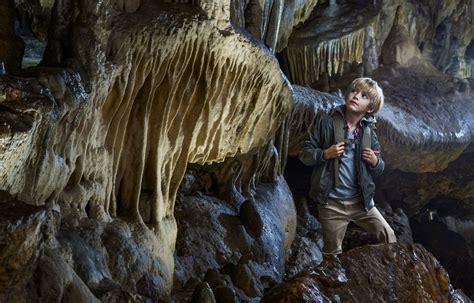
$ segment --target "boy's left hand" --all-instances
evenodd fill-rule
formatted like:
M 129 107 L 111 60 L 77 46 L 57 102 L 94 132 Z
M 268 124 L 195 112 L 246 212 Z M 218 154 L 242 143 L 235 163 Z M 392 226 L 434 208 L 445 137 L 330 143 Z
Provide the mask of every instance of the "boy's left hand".
M 377 165 L 378 161 L 378 159 L 375 153 L 372 149 L 368 148 L 364 148 L 362 151 L 362 159 L 372 167 L 374 167 Z

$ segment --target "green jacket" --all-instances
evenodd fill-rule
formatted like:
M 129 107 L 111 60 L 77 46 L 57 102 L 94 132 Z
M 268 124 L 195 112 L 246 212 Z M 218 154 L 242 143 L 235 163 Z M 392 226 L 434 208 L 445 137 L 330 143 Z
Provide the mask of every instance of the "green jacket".
M 318 124 L 312 127 L 309 133 L 309 139 L 299 154 L 299 158 L 306 166 L 314 166 L 311 179 L 310 197 L 319 203 L 326 204 L 328 199 L 329 192 L 334 185 L 335 171 L 335 159 L 323 160 L 323 150 L 335 144 L 334 125 L 334 120 L 332 115 L 325 115 L 320 119 Z M 376 166 L 372 168 L 370 165 L 363 161 L 361 157 L 361 144 L 364 131 L 361 131 L 358 140 L 356 151 L 356 171 L 358 175 L 358 181 L 366 210 L 371 209 L 374 205 L 373 198 L 375 190 L 374 176 L 378 176 L 382 174 L 385 165 L 380 153 L 377 154 L 378 162 Z M 374 128 L 370 127 L 371 135 L 371 148 L 377 151 L 381 150 Z M 367 114 L 361 121 L 362 127 L 374 126 L 376 121 L 372 114 Z M 335 108 L 333 115 L 344 115 L 345 105 Z

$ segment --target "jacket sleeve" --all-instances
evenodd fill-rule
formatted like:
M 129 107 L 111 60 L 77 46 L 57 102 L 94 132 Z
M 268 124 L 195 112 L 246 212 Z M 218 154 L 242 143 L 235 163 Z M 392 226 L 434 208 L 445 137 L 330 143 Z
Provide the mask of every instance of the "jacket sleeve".
M 369 166 L 369 170 L 372 175 L 376 177 L 381 175 L 385 167 L 385 165 L 381 152 L 381 147 L 377 137 L 376 133 L 372 128 L 371 131 L 371 146 L 374 151 L 380 152 L 376 154 L 376 155 L 378 159 L 377 165 L 374 167 L 370 167 L 370 165 L 367 166 Z
M 323 121 L 327 117 L 322 117 L 317 124 L 310 128 L 309 135 L 309 140 L 306 141 L 304 146 L 299 154 L 299 158 L 305 165 L 310 166 L 318 166 L 326 162 L 323 158 L 323 148 L 322 139 L 323 127 L 324 123 Z

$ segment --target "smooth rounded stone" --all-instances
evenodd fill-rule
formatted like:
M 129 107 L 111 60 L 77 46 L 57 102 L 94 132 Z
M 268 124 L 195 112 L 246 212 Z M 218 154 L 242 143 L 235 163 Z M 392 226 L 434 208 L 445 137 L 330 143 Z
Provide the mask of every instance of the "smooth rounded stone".
M 258 209 L 255 204 L 255 201 L 249 200 L 245 200 L 240 207 L 240 211 L 238 215 L 242 222 L 246 230 L 253 238 L 258 238 L 262 236 L 263 230 L 263 223 L 258 211 Z
M 472 151 L 474 144 L 470 144 L 458 159 L 450 163 L 446 169 L 440 172 L 432 173 L 422 173 L 418 174 L 396 170 L 390 170 L 385 171 L 383 177 L 379 178 L 377 185 L 379 198 L 391 204 L 393 208 L 400 208 L 411 218 L 418 213 L 427 205 L 438 200 L 446 200 L 452 211 L 450 215 L 454 217 L 464 217 L 474 205 L 471 198 L 474 193 L 474 185 L 472 182 L 474 175 L 471 164 L 474 159 L 474 154 Z M 452 205 L 449 201 L 456 201 Z

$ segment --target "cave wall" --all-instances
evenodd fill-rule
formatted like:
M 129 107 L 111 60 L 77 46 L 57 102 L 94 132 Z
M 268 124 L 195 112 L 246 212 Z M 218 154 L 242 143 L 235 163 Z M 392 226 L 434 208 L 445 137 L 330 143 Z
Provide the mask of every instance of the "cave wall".
M 56 3 L 53 9 L 53 22 L 44 61 L 44 65 L 69 65 L 55 68 L 45 67 L 27 71 L 32 81 L 12 76 L 2 79 L 3 107 L 7 109 L 2 145 L 2 189 L 30 204 L 59 204 L 64 218 L 73 223 L 81 218 L 89 218 L 107 222 L 114 218 L 145 224 L 154 232 L 160 247 L 156 254 L 166 269 L 164 289 L 170 290 L 173 271 L 173 255 L 177 231 L 174 216 L 174 200 L 188 163 L 203 163 L 221 162 L 227 157 L 247 152 L 268 142 L 274 136 L 283 117 L 291 107 L 291 90 L 274 57 L 257 41 L 227 24 L 223 31 L 216 22 L 223 16 L 207 15 L 193 7 L 180 4 L 130 3 L 111 1 L 96 3 L 85 1 L 78 3 L 65 1 Z M 209 8 L 203 3 L 204 8 L 221 11 L 227 7 L 215 3 Z M 142 215 L 139 209 L 140 203 L 145 207 Z M 65 21 L 64 14 L 73 17 Z
M 472 167 L 464 164 L 471 158 L 473 110 L 471 83 L 473 79 L 460 68 L 454 68 L 456 60 L 462 60 L 445 46 L 441 51 L 440 40 L 447 44 L 450 40 L 465 41 L 452 47 L 462 54 L 472 38 L 472 20 L 461 16 L 469 15 L 472 8 L 471 3 L 462 2 L 437 4 L 429 7 L 423 2 L 414 3 L 387 1 L 380 7 L 374 6 L 376 14 L 365 19 L 360 28 L 350 26 L 350 14 L 342 13 L 349 7 L 349 1 L 341 5 L 340 20 L 336 21 L 331 17 L 339 12 L 329 10 L 316 14 L 294 33 L 283 55 L 283 64 L 291 82 L 304 84 L 305 88 L 294 85 L 296 103 L 290 117 L 289 155 L 296 156 L 304 141 L 306 131 L 322 115 L 343 102 L 342 96 L 344 88 L 353 78 L 365 75 L 374 78 L 384 90 L 385 106 L 377 115 L 377 130 L 386 164 L 386 172 L 377 181 L 376 204 L 383 210 L 400 241 L 410 241 L 412 232 L 415 241 L 426 244 L 440 260 L 452 277 L 454 287 L 463 288 L 468 295 L 472 296 L 469 279 L 472 257 L 469 251 L 471 228 L 471 195 Z M 310 188 L 301 185 L 297 177 L 298 171 L 287 169 L 286 178 L 296 178 L 288 182 L 297 202 L 307 200 L 306 193 Z M 436 223 L 444 235 L 451 234 L 461 245 L 443 250 L 443 239 L 434 240 L 427 230 Z M 456 33 L 446 30 L 442 39 L 435 32 L 444 19 L 458 29 Z M 357 229 L 349 228 L 348 242 L 361 244 Z M 454 208 L 449 216 L 437 215 L 440 204 L 443 209 Z M 335 22 L 343 33 L 334 38 L 334 31 L 329 30 Z M 365 35 L 360 43 L 351 42 L 349 46 L 342 46 L 349 41 L 355 41 L 360 32 Z M 370 8 L 361 5 L 355 9 L 367 13 Z M 347 53 L 353 55 L 360 54 L 357 58 L 345 57 Z M 441 64 L 438 58 L 441 53 L 445 61 Z M 345 52 L 352 47 L 361 51 Z M 426 219 L 426 213 L 432 213 L 432 219 Z M 448 244 L 450 236 L 443 236 Z M 328 26 L 325 30 L 316 24 Z M 432 11 L 429 18 L 425 11 Z M 467 265 L 461 270 L 460 263 Z M 344 29 L 353 29 L 344 34 Z
M 473 38 L 471 14 L 473 9 L 472 1 L 417 1 L 389 1 L 339 1 L 336 9 L 332 9 L 326 4 L 316 7 L 314 12 L 307 21 L 296 29 L 289 40 L 287 47 L 282 50 L 285 63 L 284 68 L 292 83 L 319 87 L 329 78 L 346 74 L 350 72 L 360 75 L 370 73 L 378 67 L 379 63 L 390 64 L 383 52 L 384 43 L 407 38 L 414 42 L 411 51 L 404 47 L 405 53 L 401 54 L 398 61 L 402 58 L 407 61 L 414 56 L 422 57 L 433 63 L 441 72 L 462 78 L 471 78 L 471 68 L 466 62 L 466 50 Z M 405 33 L 393 33 L 394 27 L 402 27 Z M 391 47 L 388 51 L 397 52 L 396 48 Z
M 40 297 L 69 299 L 75 295 L 85 301 L 177 297 L 181 288 L 203 295 L 207 290 L 238 301 L 262 297 L 269 287 L 284 280 L 287 260 L 296 255 L 296 260 L 315 261 L 322 248 L 317 236 L 296 236 L 296 208 L 283 176 L 287 155 L 295 156 L 306 138 L 307 130 L 320 116 L 342 102 L 342 89 L 355 76 L 370 75 L 381 83 L 388 102 L 379 116 L 379 132 L 391 180 L 415 174 L 416 183 L 408 181 L 400 199 L 391 183 L 381 183 L 379 198 L 411 215 L 441 195 L 451 195 L 455 190 L 431 192 L 432 182 L 420 175 L 435 174 L 436 184 L 447 185 L 442 176 L 451 163 L 462 156 L 472 141 L 472 75 L 469 63 L 472 34 L 472 3 L 468 1 L 373 1 L 340 1 L 334 6 L 326 1 L 150 1 L 28 1 L 1 3 L 2 19 L 0 58 L 5 63 L 7 74 L 0 76 L 0 187 L 5 208 L 24 202 L 36 208 L 5 218 L 5 234 L 19 240 L 11 243 L 1 260 L 7 264 L 13 260 L 10 252 L 24 244 L 24 235 L 11 226 L 22 226 L 28 213 L 42 218 L 30 231 L 35 244 L 24 249 L 30 256 L 15 277 L 24 276 L 15 288 L 9 279 L 3 279 L 3 297 L 22 301 Z M 20 70 L 23 45 L 14 31 L 15 15 L 28 25 L 35 37 L 48 41 L 40 66 Z M 55 291 L 49 292 L 40 282 L 43 277 L 57 276 Z M 303 255 L 290 251 L 295 237 L 307 252 Z M 199 228 L 191 229 L 196 209 L 202 211 Z M 197 265 L 189 262 L 196 257 L 202 257 Z M 197 238 L 204 241 L 198 245 L 192 244 Z M 247 253 L 254 246 L 258 253 Z M 302 269 L 293 265 L 291 272 Z

